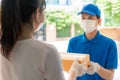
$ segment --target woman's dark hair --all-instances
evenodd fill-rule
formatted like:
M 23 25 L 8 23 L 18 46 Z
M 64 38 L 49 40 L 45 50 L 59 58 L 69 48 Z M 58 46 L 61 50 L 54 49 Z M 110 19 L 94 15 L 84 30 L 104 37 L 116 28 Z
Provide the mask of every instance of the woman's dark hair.
M 22 25 L 23 24 L 29 22 L 31 23 L 32 19 L 31 19 L 33 14 L 35 13 L 38 8 L 39 8 L 41 14 L 43 12 L 46 6 L 45 0 L 2 0 L 1 11 L 1 29 L 2 33 L 1 38 L 1 45 L 2 55 L 6 57 L 8 59 L 10 59 L 12 50 L 13 50 L 13 48 L 17 41 L 21 33 Z

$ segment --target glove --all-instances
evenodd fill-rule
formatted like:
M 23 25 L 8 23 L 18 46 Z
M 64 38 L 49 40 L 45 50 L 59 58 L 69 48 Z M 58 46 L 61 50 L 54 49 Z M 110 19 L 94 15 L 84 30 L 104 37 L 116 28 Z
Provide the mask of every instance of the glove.
M 90 64 L 91 65 L 87 68 L 86 73 L 92 75 L 96 72 L 98 72 L 100 69 L 100 65 L 97 63 L 91 61 Z
M 85 63 L 82 64 L 78 63 L 78 59 L 75 59 L 73 63 L 69 72 L 69 75 L 71 73 L 75 73 L 76 76 L 81 76 L 85 74 L 86 72 Z

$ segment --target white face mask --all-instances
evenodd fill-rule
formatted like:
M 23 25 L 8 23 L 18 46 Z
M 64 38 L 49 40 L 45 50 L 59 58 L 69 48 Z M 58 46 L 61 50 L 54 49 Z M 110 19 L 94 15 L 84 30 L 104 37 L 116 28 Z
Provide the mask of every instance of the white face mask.
M 89 33 L 95 30 L 96 29 L 97 29 L 96 25 L 96 21 L 94 20 L 81 20 L 81 24 L 80 25 L 83 30 L 87 33 Z

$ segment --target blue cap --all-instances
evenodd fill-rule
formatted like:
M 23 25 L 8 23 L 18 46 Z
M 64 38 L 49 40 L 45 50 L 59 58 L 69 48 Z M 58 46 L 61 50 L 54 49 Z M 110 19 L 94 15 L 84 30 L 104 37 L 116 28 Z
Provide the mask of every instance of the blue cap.
M 100 9 L 98 8 L 99 7 L 94 4 L 88 4 L 84 6 L 83 6 L 82 10 L 78 13 L 78 15 L 84 12 L 94 16 L 96 16 L 100 17 L 101 13 Z

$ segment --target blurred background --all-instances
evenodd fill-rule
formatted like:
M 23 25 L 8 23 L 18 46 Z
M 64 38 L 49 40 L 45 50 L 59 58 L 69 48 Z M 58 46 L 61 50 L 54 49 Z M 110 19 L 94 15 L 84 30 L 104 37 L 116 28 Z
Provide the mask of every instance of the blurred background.
M 120 27 L 120 17 L 119 19 L 120 15 L 120 6 L 119 8 L 120 4 L 120 0 L 46 0 L 47 6 L 45 13 L 46 15 L 46 20 L 41 27 L 38 32 L 35 33 L 35 36 L 38 40 L 38 38 L 45 41 L 51 41 L 58 40 L 62 38 L 69 38 L 73 36 L 79 35 L 79 34 L 83 33 L 83 30 L 81 29 L 79 23 L 80 25 L 80 16 L 77 15 L 78 11 L 80 11 L 84 4 L 91 3 L 97 4 L 101 10 L 102 21 L 101 26 L 102 27 Z M 51 29 L 51 31 L 53 36 L 52 40 L 48 40 L 48 38 L 46 38 L 50 35 L 46 34 L 50 32 Z M 53 38 L 57 37 L 56 38 L 56 39 Z M 55 31 L 57 32 L 52 32 Z

